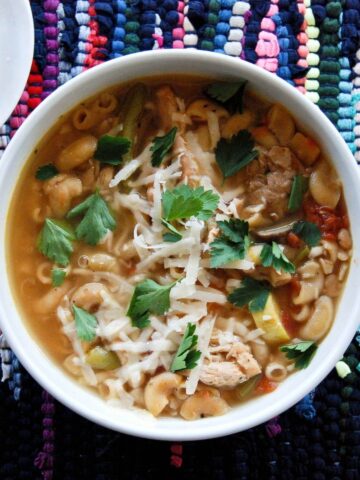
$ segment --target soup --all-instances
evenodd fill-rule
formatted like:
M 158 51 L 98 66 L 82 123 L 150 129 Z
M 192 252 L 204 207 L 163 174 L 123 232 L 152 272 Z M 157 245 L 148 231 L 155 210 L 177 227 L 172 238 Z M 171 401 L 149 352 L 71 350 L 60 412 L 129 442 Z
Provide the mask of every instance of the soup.
M 145 409 L 154 415 L 180 416 L 188 420 L 224 414 L 234 405 L 270 392 L 296 370 L 306 368 L 316 353 L 317 346 L 330 329 L 349 267 L 352 241 L 339 177 L 317 143 L 307 134 L 283 106 L 260 98 L 243 79 L 235 83 L 215 83 L 204 79 L 173 76 L 123 86 L 101 93 L 85 102 L 60 119 L 29 159 L 14 194 L 8 220 L 8 267 L 12 276 L 12 287 L 22 313 L 39 344 L 81 384 L 94 388 L 105 400 L 120 407 Z

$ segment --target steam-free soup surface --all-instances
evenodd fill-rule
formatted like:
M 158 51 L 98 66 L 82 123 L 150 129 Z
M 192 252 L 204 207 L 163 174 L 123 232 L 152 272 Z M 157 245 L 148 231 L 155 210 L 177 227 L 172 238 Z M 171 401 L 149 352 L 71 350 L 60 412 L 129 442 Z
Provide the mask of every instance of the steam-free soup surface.
M 219 84 L 206 79 L 175 77 L 152 79 L 100 93 L 60 118 L 29 159 L 16 188 L 8 219 L 8 267 L 19 308 L 39 344 L 81 384 L 95 388 L 104 400 L 123 407 L 146 409 L 154 415 L 178 415 L 188 420 L 223 414 L 235 404 L 272 391 L 294 371 L 309 366 L 319 344 L 331 327 L 351 257 L 351 236 L 339 177 L 315 140 L 308 135 L 282 105 L 272 104 L 255 94 L 245 82 Z

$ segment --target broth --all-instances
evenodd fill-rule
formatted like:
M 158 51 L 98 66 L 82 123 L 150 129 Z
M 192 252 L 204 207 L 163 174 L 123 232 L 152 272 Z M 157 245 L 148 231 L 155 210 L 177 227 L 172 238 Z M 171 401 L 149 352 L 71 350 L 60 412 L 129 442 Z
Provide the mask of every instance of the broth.
M 284 108 L 259 97 L 247 86 L 245 95 L 241 95 L 242 86 L 209 86 L 212 81 L 190 77 L 173 76 L 143 80 L 143 84 L 119 86 L 89 99 L 59 119 L 32 154 L 19 179 L 9 212 L 7 250 L 13 291 L 25 321 L 41 347 L 81 383 L 96 389 L 105 399 L 121 406 L 145 408 L 155 415 L 179 415 L 189 420 L 209 415 L 222 415 L 232 405 L 271 391 L 295 369 L 305 366 L 330 328 L 351 257 L 351 236 L 339 179 L 318 146 Z M 243 98 L 243 108 L 235 108 Z M 193 340 L 185 349 L 186 338 Z

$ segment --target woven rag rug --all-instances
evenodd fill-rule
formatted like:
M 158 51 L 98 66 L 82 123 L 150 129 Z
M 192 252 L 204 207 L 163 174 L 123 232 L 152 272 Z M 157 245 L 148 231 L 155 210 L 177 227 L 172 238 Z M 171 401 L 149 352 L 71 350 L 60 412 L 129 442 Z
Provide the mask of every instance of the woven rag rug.
M 216 0 L 31 0 L 35 27 L 35 50 L 31 71 L 25 91 L 8 122 L 0 130 L 0 156 L 25 119 L 56 88 L 82 72 L 108 60 L 140 51 L 162 48 L 194 48 L 218 52 L 247 60 L 280 76 L 317 104 L 336 126 L 356 158 L 360 163 L 360 0 L 254 0 L 248 1 Z M 3 337 L 0 344 L 3 382 L 0 387 L 0 480 L 59 479 L 63 480 L 164 479 L 272 479 L 301 480 L 360 479 L 360 333 L 348 349 L 343 360 L 351 368 L 351 373 L 341 379 L 334 370 L 315 390 L 292 409 L 266 424 L 232 436 L 210 441 L 181 443 L 160 442 L 138 439 L 112 432 L 85 420 L 65 408 L 39 387 L 21 366 Z

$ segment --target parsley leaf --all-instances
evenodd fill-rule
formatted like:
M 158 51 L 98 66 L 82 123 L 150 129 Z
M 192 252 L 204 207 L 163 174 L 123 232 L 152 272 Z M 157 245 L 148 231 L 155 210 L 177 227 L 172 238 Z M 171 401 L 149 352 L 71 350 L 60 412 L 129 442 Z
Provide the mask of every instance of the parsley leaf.
M 153 167 L 159 167 L 165 156 L 169 153 L 173 146 L 175 139 L 177 131 L 177 127 L 173 127 L 168 133 L 163 136 L 155 137 L 151 146 L 150 151 L 152 152 L 151 161 Z
M 289 260 L 285 255 L 280 247 L 277 243 L 273 241 L 271 245 L 266 244 L 262 249 L 260 254 L 260 258 L 261 262 L 264 267 L 272 267 L 278 272 L 282 271 L 291 274 L 295 272 L 295 266 Z
M 131 146 L 131 142 L 128 138 L 120 136 L 105 135 L 99 138 L 97 146 L 94 157 L 102 163 L 113 165 L 120 165 L 123 159 L 123 155 L 129 152 Z
M 250 277 L 247 277 L 242 280 L 241 286 L 233 291 L 228 297 L 228 301 L 236 306 L 241 307 L 248 305 L 250 312 L 256 312 L 264 310 L 268 297 L 270 293 L 270 285 L 266 282 L 259 281 L 254 279 Z
M 116 227 L 116 222 L 109 208 L 107 203 L 97 191 L 67 213 L 67 218 L 70 219 L 84 214 L 85 215 L 76 229 L 76 234 L 77 238 L 83 240 L 90 245 L 96 245 L 106 234 L 109 230 L 113 231 Z
M 218 143 L 215 150 L 216 161 L 225 179 L 233 175 L 246 166 L 258 156 L 259 152 L 254 147 L 254 140 L 250 132 L 246 130 L 241 130 L 238 134 L 229 139 L 222 138 Z
M 174 358 L 170 367 L 170 371 L 173 372 L 179 371 L 187 369 L 191 369 L 197 366 L 197 363 L 201 355 L 200 351 L 196 350 L 198 340 L 198 336 L 194 334 L 196 328 L 195 324 L 188 323 L 183 337 Z
M 302 239 L 308 246 L 312 247 L 316 246 L 319 242 L 321 238 L 321 232 L 318 226 L 312 222 L 304 221 L 298 221 L 293 227 L 292 231 Z
M 150 313 L 162 315 L 170 308 L 170 291 L 176 282 L 163 286 L 150 279 L 147 279 L 136 285 L 127 313 L 127 315 L 131 318 L 133 327 L 144 328 L 151 324 L 149 319 Z
M 57 268 L 53 268 L 51 272 L 52 284 L 54 287 L 58 287 L 62 285 L 65 279 L 66 275 L 66 271 L 63 269 Z
M 171 242 L 174 243 L 182 239 L 182 234 L 170 223 L 163 219 L 162 218 L 162 223 L 170 232 L 164 234 L 163 236 L 163 240 L 167 242 Z
M 209 219 L 218 206 L 219 196 L 215 194 L 210 190 L 205 191 L 203 187 L 192 188 L 187 185 L 181 185 L 172 190 L 166 190 L 162 196 L 162 201 L 164 217 L 166 221 L 189 218 L 194 216 L 201 220 L 205 220 Z
M 53 261 L 63 266 L 68 265 L 70 256 L 73 251 L 73 246 L 72 242 L 75 240 L 75 236 L 71 226 L 66 223 L 67 222 L 47 218 L 44 223 L 44 225 L 38 237 L 37 243 L 37 247 L 39 251 Z
M 35 175 L 36 179 L 43 181 L 50 179 L 57 175 L 59 173 L 58 170 L 53 164 L 49 163 L 50 164 L 43 165 L 38 168 Z
M 73 307 L 73 312 L 74 316 L 76 331 L 77 335 L 80 340 L 87 341 L 89 342 L 95 339 L 96 335 L 97 320 L 96 317 L 85 310 L 79 307 L 78 308 L 74 303 Z
M 301 175 L 296 175 L 293 179 L 290 196 L 288 203 L 288 210 L 291 212 L 296 212 L 301 208 L 304 194 L 308 188 L 308 178 Z
M 314 341 L 303 341 L 295 344 L 291 344 L 280 346 L 280 351 L 284 352 L 287 358 L 295 360 L 295 368 L 299 369 L 303 369 L 307 367 L 310 363 L 317 350 L 318 346 Z
M 211 267 L 214 268 L 224 265 L 235 260 L 243 259 L 250 244 L 250 240 L 248 235 L 249 227 L 248 222 L 237 219 L 231 219 L 228 221 L 224 221 L 216 222 L 222 232 L 220 237 L 214 240 L 210 245 Z
M 233 114 L 237 112 L 242 112 L 243 104 L 243 97 L 244 91 L 247 81 L 242 79 L 236 82 L 218 82 L 210 85 L 206 88 L 205 93 L 210 97 L 216 100 L 220 103 L 224 104 L 228 111 Z

